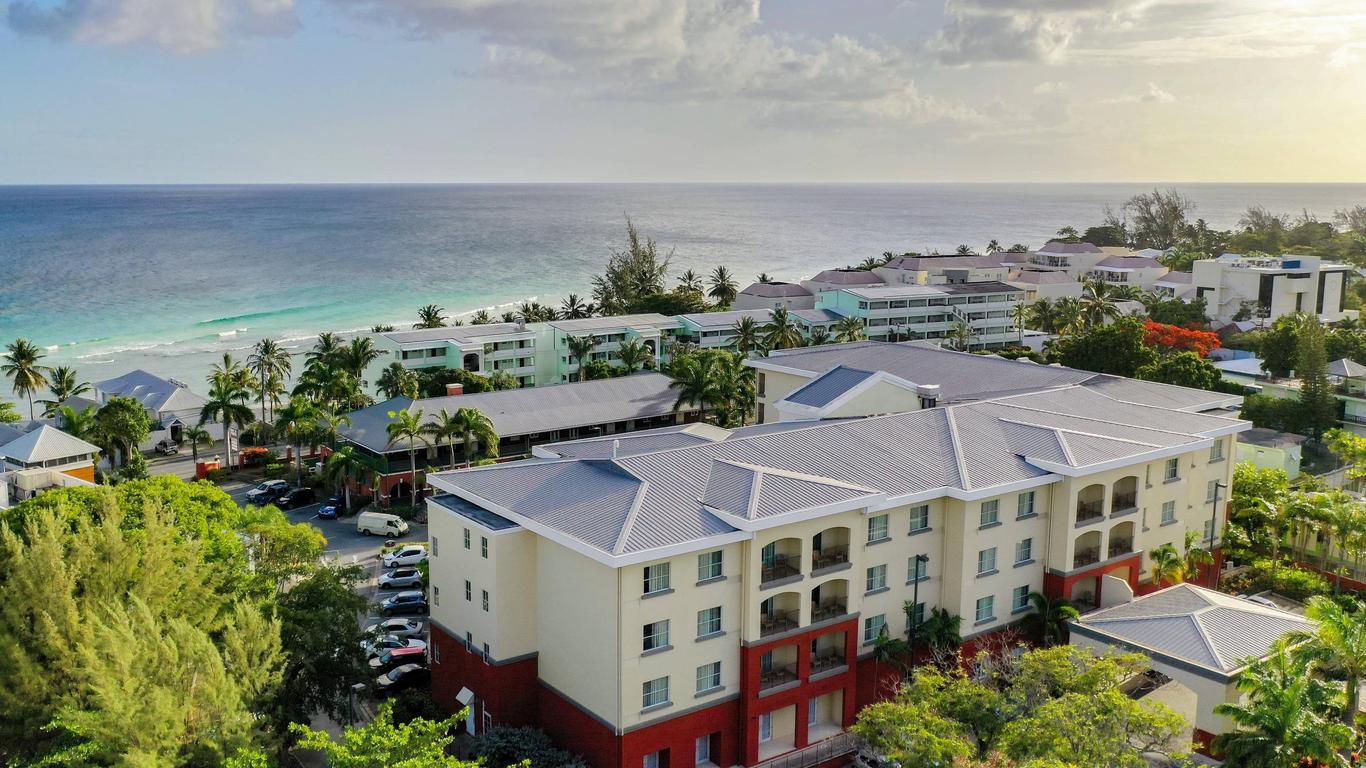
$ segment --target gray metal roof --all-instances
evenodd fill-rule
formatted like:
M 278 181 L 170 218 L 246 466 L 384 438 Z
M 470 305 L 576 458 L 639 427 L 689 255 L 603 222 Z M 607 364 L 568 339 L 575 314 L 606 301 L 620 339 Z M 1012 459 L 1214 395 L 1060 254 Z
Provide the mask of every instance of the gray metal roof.
M 863 270 L 830 269 L 821 272 L 811 278 L 811 282 L 845 285 L 878 285 L 885 284 L 884 280 L 871 271 Z
M 552 321 L 548 325 L 563 332 L 574 334 L 586 332 L 612 330 L 621 328 L 644 329 L 656 329 L 673 328 L 678 326 L 678 319 L 655 313 L 639 314 Z
M 1138 256 L 1109 256 L 1097 263 L 1097 268 L 1126 269 L 1145 269 L 1160 268 L 1164 266 L 1161 262 L 1154 258 Z
M 66 459 L 73 459 L 98 453 L 100 449 L 96 446 L 48 425 L 44 424 L 0 446 L 0 454 L 15 461 L 30 464 Z
M 511 437 L 600 424 L 662 416 L 672 413 L 677 395 L 669 388 L 670 378 L 659 373 L 641 372 L 629 376 L 540 387 L 411 400 L 401 396 L 348 414 L 353 424 L 338 431 L 348 441 L 378 452 L 398 449 L 390 446 L 385 427 L 391 422 L 388 412 L 402 409 L 423 411 L 425 421 L 430 421 L 443 409 L 453 412 L 460 407 L 477 408 L 491 419 L 500 437 Z M 694 410 L 685 406 L 682 412 Z
M 702 504 L 716 510 L 751 520 L 760 519 L 876 495 L 877 491 L 816 477 L 802 476 L 769 468 L 716 460 L 712 464 L 701 500 Z
M 1329 363 L 1327 367 L 1327 375 L 1345 378 L 1359 378 L 1366 377 L 1366 367 L 1348 358 L 1344 358 Z
M 767 298 L 792 297 L 808 296 L 812 295 L 810 291 L 799 284 L 780 282 L 760 283 L 756 282 L 742 290 L 741 294 Z
M 1159 278 L 1155 283 L 1177 285 L 1188 285 L 1192 284 L 1193 278 L 1193 273 L 1185 272 L 1170 271 Z
M 783 399 L 789 402 L 815 407 L 822 407 L 875 374 L 874 372 L 842 366 L 839 366 L 812 380 Z
M 827 309 L 799 309 L 790 311 L 790 315 L 808 324 L 831 323 L 836 322 L 845 316 L 841 314 Z
M 194 393 L 181 383 L 161 377 L 141 369 L 136 369 L 121 376 L 94 383 L 92 386 L 106 397 L 119 396 L 130 397 L 139 401 L 145 409 L 155 412 L 184 411 L 200 409 L 208 401 L 204 397 Z
M 441 328 L 406 330 L 387 332 L 380 335 L 397 344 L 403 344 L 449 340 L 457 342 L 486 337 L 520 333 L 524 332 L 529 328 L 515 323 L 493 323 L 485 324 L 441 327 Z
M 1064 284 L 1076 282 L 1072 277 L 1065 272 L 1055 271 L 1039 271 L 1023 270 L 1011 274 L 1008 279 L 1012 282 L 1041 285 Z
M 1179 584 L 1118 606 L 1085 615 L 1073 623 L 1088 636 L 1109 639 L 1144 651 L 1156 657 L 1177 661 L 1226 676 L 1239 671 L 1248 660 L 1265 657 L 1275 642 L 1289 632 L 1314 630 L 1315 622 L 1299 615 L 1190 584 Z
M 678 316 L 689 324 L 705 329 L 729 329 L 744 317 L 748 317 L 761 326 L 771 320 L 772 311 L 768 309 L 753 309 L 751 310 L 737 310 L 722 312 L 694 313 Z
M 1083 253 L 1092 254 L 1103 253 L 1102 249 L 1090 243 L 1069 243 L 1061 241 L 1050 241 L 1040 248 L 1036 252 L 1054 254 L 1079 254 Z
M 647 430 L 549 444 L 538 447 L 542 451 L 552 452 L 560 458 L 605 458 L 620 457 L 722 440 L 730 436 L 729 430 L 703 423 L 673 425 Z

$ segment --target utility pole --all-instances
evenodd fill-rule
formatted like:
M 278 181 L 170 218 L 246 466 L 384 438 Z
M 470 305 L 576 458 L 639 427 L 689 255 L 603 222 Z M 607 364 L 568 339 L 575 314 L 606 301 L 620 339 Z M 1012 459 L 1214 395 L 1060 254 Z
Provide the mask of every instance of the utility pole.
M 928 554 L 917 554 L 914 559 L 916 565 L 914 574 L 913 595 L 913 605 L 910 617 L 910 628 L 908 632 L 908 645 L 910 661 L 914 665 L 914 647 L 919 623 L 919 609 L 920 603 L 918 599 L 919 585 L 922 579 L 920 575 L 920 568 L 922 564 L 927 567 L 929 560 Z
M 1219 491 L 1228 489 L 1228 485 L 1220 481 L 1216 481 L 1210 521 L 1209 538 L 1209 551 L 1212 559 L 1211 568 L 1211 589 L 1218 589 L 1220 564 L 1215 554 L 1215 546 L 1219 505 Z

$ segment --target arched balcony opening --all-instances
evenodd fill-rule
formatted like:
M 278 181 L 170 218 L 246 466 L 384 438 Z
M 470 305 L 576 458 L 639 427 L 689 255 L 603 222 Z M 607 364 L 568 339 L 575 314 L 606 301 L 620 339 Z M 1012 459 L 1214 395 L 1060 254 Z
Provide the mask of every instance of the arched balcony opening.
M 764 600 L 760 606 L 760 636 L 764 637 L 796 629 L 800 624 L 800 603 L 802 595 L 796 592 L 784 592 Z
M 784 538 L 769 543 L 761 549 L 761 563 L 760 588 L 801 575 L 802 541 L 796 538 Z
M 842 631 L 825 633 L 811 641 L 811 674 L 816 674 L 848 665 L 848 661 L 846 657 L 846 633 Z
M 1080 568 L 1100 561 L 1101 555 L 1102 536 L 1100 531 L 1089 531 L 1075 538 L 1073 568 Z
M 1078 495 L 1076 517 L 1077 523 L 1080 524 L 1096 520 L 1104 516 L 1105 485 L 1097 483 L 1085 487 Z
M 812 576 L 849 565 L 849 551 L 850 529 L 846 527 L 836 527 L 823 530 L 812 537 Z
M 823 621 L 845 615 L 848 608 L 848 581 L 843 579 L 837 579 L 822 583 L 811 590 L 811 619 L 812 623 Z
M 1131 520 L 1114 526 L 1110 529 L 1107 553 L 1108 558 L 1118 557 L 1132 553 L 1134 544 L 1134 524 Z
M 480 369 L 480 361 L 478 353 L 466 353 L 462 359 L 462 366 L 465 371 L 470 372 L 478 372 Z
M 798 679 L 798 645 L 782 645 L 769 650 L 762 654 L 760 658 L 760 691 L 794 682 Z
M 1127 476 L 1116 482 L 1113 486 L 1111 500 L 1111 515 L 1115 516 L 1135 511 L 1137 510 L 1137 500 L 1138 478 L 1134 476 Z

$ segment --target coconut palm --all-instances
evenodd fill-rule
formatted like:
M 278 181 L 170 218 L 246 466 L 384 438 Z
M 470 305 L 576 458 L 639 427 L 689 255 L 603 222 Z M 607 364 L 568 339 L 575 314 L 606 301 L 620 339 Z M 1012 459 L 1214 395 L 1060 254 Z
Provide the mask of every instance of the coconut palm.
M 455 450 L 455 439 L 463 437 L 463 425 L 456 420 L 455 416 L 444 408 L 434 417 L 433 421 L 426 426 L 427 431 L 439 445 L 443 440 L 448 444 L 450 460 L 449 464 L 452 468 L 456 466 Z
M 838 343 L 843 343 L 859 341 L 866 338 L 866 327 L 862 318 L 850 315 L 842 318 L 833 325 L 834 340 Z
M 1064 640 L 1066 624 L 1069 620 L 1079 618 L 1080 613 L 1076 606 L 1064 598 L 1052 598 L 1040 592 L 1030 592 L 1028 599 L 1033 611 L 1025 617 L 1024 623 L 1037 629 L 1046 646 L 1056 645 Z
M 260 419 L 264 422 L 271 420 L 267 411 L 267 403 L 271 396 L 269 384 L 272 378 L 279 380 L 281 383 L 289 377 L 292 371 L 292 362 L 289 352 L 272 339 L 264 337 L 254 345 L 252 352 L 247 359 L 247 366 L 257 378 L 259 384 L 257 392 L 261 408 Z
M 499 437 L 490 418 L 477 408 L 467 407 L 459 409 L 450 417 L 464 443 L 465 467 L 472 465 L 475 448 L 482 443 L 485 456 L 496 458 L 499 454 Z
M 1198 575 L 1202 568 L 1214 565 L 1214 558 L 1209 550 L 1199 546 L 1202 536 L 1201 531 L 1189 530 L 1185 532 L 1184 547 L 1181 565 L 1183 579 L 1188 580 Z
M 201 445 L 208 446 L 212 446 L 213 438 L 209 432 L 201 427 L 196 425 L 190 425 L 183 428 L 181 435 L 182 440 L 189 444 L 192 454 L 192 463 L 197 466 L 198 464 L 198 450 Z
M 1114 301 L 1134 301 L 1141 302 L 1143 297 L 1143 292 L 1140 288 L 1133 284 L 1126 283 L 1114 284 L 1106 283 L 1109 287 L 1109 296 Z
M 1182 557 L 1171 544 L 1163 544 L 1153 549 L 1150 554 L 1152 580 L 1154 585 L 1159 586 L 1164 583 L 1180 583 L 1184 578 L 1184 571 Z
M 639 339 L 628 339 L 620 343 L 618 349 L 618 358 L 630 374 L 646 366 L 653 361 L 653 355 L 650 349 L 643 344 Z
M 429 304 L 422 307 L 418 310 L 419 321 L 413 325 L 413 329 L 429 329 L 446 327 L 447 323 L 444 313 L 445 309 L 433 304 Z
M 962 319 L 954 323 L 950 328 L 947 334 L 947 339 L 950 341 L 954 348 L 960 351 L 969 351 L 973 335 L 973 330 L 970 324 Z
M 1289 638 L 1290 642 L 1303 642 L 1292 653 L 1313 661 L 1336 677 L 1344 678 L 1345 704 L 1342 708 L 1342 722 L 1355 731 L 1357 714 L 1360 704 L 1360 683 L 1366 675 L 1366 606 L 1358 601 L 1353 610 L 1347 610 L 1341 604 L 1326 596 L 1315 596 L 1309 599 L 1306 615 L 1318 623 L 1313 631 L 1293 633 Z
M 596 346 L 596 342 L 592 336 L 571 336 L 567 337 L 566 341 L 570 357 L 578 364 L 578 375 L 579 381 L 585 381 L 587 377 L 586 365 L 593 350 Z
M 229 435 L 230 428 L 235 424 L 240 430 L 254 419 L 251 409 L 246 405 L 251 393 L 236 378 L 229 376 L 217 377 L 211 375 L 209 393 L 200 413 L 199 426 L 211 420 L 216 420 L 223 425 L 224 459 L 224 468 L 231 466 L 231 455 Z
M 302 447 L 307 442 L 315 440 L 319 430 L 319 420 L 321 413 L 316 403 L 305 397 L 294 397 L 277 416 L 276 426 L 286 437 L 294 447 L 296 452 L 296 474 L 299 484 L 302 485 L 302 462 L 303 456 Z
M 679 277 L 679 288 L 685 291 L 701 293 L 703 290 L 703 282 L 701 277 L 694 269 L 686 269 Z
M 382 356 L 388 353 L 375 347 L 373 339 L 369 337 L 356 337 L 338 351 L 337 358 L 337 365 L 352 376 L 363 389 L 366 385 L 364 378 L 365 372 L 368 367 Z
M 1086 309 L 1081 300 L 1073 297 L 1068 296 L 1057 299 L 1053 304 L 1054 322 L 1054 333 L 1065 335 L 1080 332 L 1087 328 L 1087 316 Z
M 1084 281 L 1082 296 L 1080 300 L 1084 327 L 1096 327 L 1116 318 L 1121 314 L 1117 305 L 1113 286 L 1102 281 L 1093 279 Z
M 559 314 L 559 319 L 580 319 L 590 317 L 592 312 L 592 306 L 575 293 L 571 293 L 562 300 L 561 308 Z
M 1246 696 L 1241 702 L 1216 704 L 1214 712 L 1232 720 L 1238 727 L 1217 737 L 1212 744 L 1228 765 L 1244 768 L 1290 768 L 1307 764 L 1305 758 L 1323 766 L 1346 766 L 1337 751 L 1349 747 L 1354 739 L 1351 729 L 1325 715 L 1340 705 L 1334 690 L 1319 677 L 1307 658 L 1290 653 L 1281 645 L 1266 659 L 1253 662 L 1239 676 L 1237 686 Z
M 749 419 L 755 396 L 754 385 L 754 369 L 745 365 L 740 355 L 717 351 L 708 370 L 710 380 L 708 397 L 715 407 L 715 415 L 718 425 L 725 427 L 742 427 Z
M 1011 310 L 1011 316 L 1017 326 L 1018 336 L 1018 343 L 1023 345 L 1023 333 L 1025 329 L 1025 325 L 1032 313 L 1030 306 L 1022 302 L 1018 302 Z
M 773 311 L 770 320 L 763 328 L 763 346 L 769 350 L 774 350 L 794 348 L 801 346 L 802 342 L 802 337 L 801 333 L 787 309 L 782 306 Z
M 1361 507 L 1344 491 L 1332 491 L 1323 494 L 1324 500 L 1322 511 L 1323 530 L 1325 535 L 1321 565 L 1321 570 L 1327 570 L 1330 566 L 1330 556 L 1335 545 L 1345 555 L 1345 546 L 1355 533 L 1366 527 Z M 1335 578 L 1335 592 L 1340 591 L 1341 576 L 1339 572 Z M 1335 573 L 1341 569 L 1334 569 Z
M 470 319 L 470 325 L 480 325 L 489 324 L 493 321 L 487 309 L 480 309 L 473 314 Z
M 7 345 L 5 354 L 0 357 L 0 370 L 11 380 L 14 393 L 22 398 L 27 398 L 30 408 L 30 419 L 35 418 L 33 395 L 47 385 L 49 369 L 39 362 L 45 357 L 45 353 L 27 339 L 19 338 Z
M 763 284 L 768 284 L 774 282 L 774 278 L 766 272 L 760 272 L 756 277 L 756 282 Z
M 1003 251 L 1003 248 L 996 239 L 992 239 L 987 245 L 985 249 L 985 254 L 993 254 Z
M 340 428 L 352 426 L 352 420 L 348 414 L 337 412 L 327 408 L 318 408 L 318 433 L 324 435 L 328 438 L 328 447 L 336 450 Z
M 99 426 L 96 406 L 90 405 L 79 411 L 68 405 L 58 406 L 55 414 L 61 430 L 79 439 L 98 444 L 101 440 L 99 434 Z
M 738 290 L 738 286 L 735 280 L 727 268 L 723 266 L 717 266 L 712 272 L 709 278 L 709 285 L 708 296 L 722 307 L 729 307 L 735 300 Z
M 826 326 L 813 326 L 809 332 L 807 342 L 807 346 L 818 346 L 832 343 L 834 340 Z
M 345 509 L 350 509 L 350 490 L 351 480 L 361 483 L 371 471 L 369 465 L 362 460 L 354 447 L 346 444 L 329 454 L 323 466 L 322 478 L 334 487 L 340 486 Z
M 760 327 L 751 316 L 746 315 L 742 317 L 733 324 L 732 329 L 733 337 L 729 346 L 734 349 L 742 356 L 747 356 L 761 346 Z
M 416 399 L 418 395 L 419 380 L 414 372 L 405 368 L 399 361 L 393 361 L 382 370 L 377 380 L 377 391 L 386 398 L 393 398 L 403 396 Z
M 407 441 L 411 473 L 410 494 L 410 504 L 416 507 L 416 485 L 417 481 L 416 448 L 418 441 L 425 446 L 430 445 L 426 435 L 426 427 L 423 423 L 421 408 L 415 411 L 405 409 L 397 411 L 389 411 L 387 415 L 391 421 L 386 427 L 386 432 L 390 442 Z
M 392 332 L 396 330 L 395 326 L 388 324 L 375 324 L 370 327 L 370 332 L 378 334 Z
M 44 406 L 44 417 L 52 417 L 56 414 L 60 405 L 70 398 L 86 394 L 92 392 L 92 386 L 87 382 L 80 382 L 74 368 L 67 366 L 56 366 L 50 369 L 47 386 L 53 399 L 37 401 Z
M 854 267 L 856 269 L 866 271 L 870 271 L 878 267 L 883 265 L 884 262 L 878 258 L 870 256 L 865 258 L 863 261 Z
M 305 367 L 329 366 L 334 364 L 338 357 L 342 344 L 340 337 L 335 332 L 328 331 L 320 333 L 314 345 L 305 356 Z
M 669 369 L 671 379 L 669 387 L 677 392 L 673 409 L 675 413 L 687 406 L 697 406 L 700 416 L 705 416 L 713 392 L 710 371 L 712 357 L 694 353 L 675 358 Z

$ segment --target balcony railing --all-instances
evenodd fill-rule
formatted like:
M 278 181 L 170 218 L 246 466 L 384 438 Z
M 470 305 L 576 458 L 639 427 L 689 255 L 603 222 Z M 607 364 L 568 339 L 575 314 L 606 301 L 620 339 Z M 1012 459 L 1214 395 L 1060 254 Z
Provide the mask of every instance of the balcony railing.
M 789 563 L 787 555 L 780 555 L 772 561 L 763 564 L 761 568 L 761 585 L 801 574 L 800 570 Z
M 795 665 L 790 664 L 779 667 L 775 667 L 767 671 L 760 671 L 759 688 L 762 691 L 796 681 L 798 677 Z
M 760 636 L 763 637 L 789 631 L 795 629 L 799 626 L 799 611 L 774 611 L 769 613 L 761 614 L 760 621 Z
M 812 570 L 816 571 L 841 565 L 849 562 L 847 546 L 827 546 L 813 552 L 813 559 Z
M 812 623 L 822 621 L 844 615 L 847 611 L 847 602 L 842 598 L 826 598 L 818 604 L 813 603 L 812 608 Z
M 1074 558 L 1074 568 L 1078 568 L 1098 562 L 1100 559 L 1100 549 L 1098 546 L 1076 551 Z
M 847 663 L 843 653 L 836 650 L 832 650 L 819 653 L 812 658 L 811 663 L 811 673 L 816 674 L 843 666 Z
M 1132 551 L 1132 539 L 1117 539 L 1110 542 L 1108 550 L 1108 557 L 1112 558 L 1131 553 Z
M 1080 523 L 1097 519 L 1103 517 L 1103 500 L 1098 500 L 1087 502 L 1078 502 L 1077 507 L 1077 522 Z
M 1114 494 L 1112 501 L 1112 510 L 1115 512 L 1136 508 L 1137 506 L 1137 492 L 1133 492 L 1125 494 Z
M 831 738 L 758 764 L 755 768 L 809 768 L 833 761 L 837 758 L 851 754 L 858 749 L 858 743 L 852 733 L 842 733 Z

